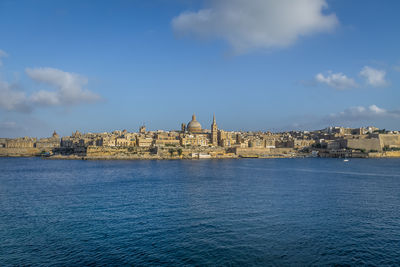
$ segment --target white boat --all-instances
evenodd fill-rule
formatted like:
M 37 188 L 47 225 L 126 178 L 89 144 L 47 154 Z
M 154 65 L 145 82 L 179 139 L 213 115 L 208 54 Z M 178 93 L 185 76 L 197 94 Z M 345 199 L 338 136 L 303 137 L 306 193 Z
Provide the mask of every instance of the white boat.
M 345 159 L 342 161 L 347 162 L 349 161 L 349 159 Z

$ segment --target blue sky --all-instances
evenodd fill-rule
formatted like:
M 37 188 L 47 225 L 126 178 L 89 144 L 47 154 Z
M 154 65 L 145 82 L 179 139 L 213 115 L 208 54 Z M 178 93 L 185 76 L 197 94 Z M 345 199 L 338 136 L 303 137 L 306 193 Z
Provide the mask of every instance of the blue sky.
M 121 129 L 136 131 L 144 122 L 148 129 L 179 129 L 182 122 L 188 122 L 194 112 L 204 128 L 209 128 L 214 112 L 219 126 L 227 130 L 265 130 L 317 129 L 332 125 L 357 127 L 371 125 L 389 129 L 400 129 L 400 66 L 399 1 L 346 0 L 282 0 L 234 0 L 194 1 L 186 0 L 108 1 L 16 1 L 0 0 L 0 137 L 33 136 L 49 136 L 54 129 L 66 136 L 77 129 L 83 132 L 100 132 Z

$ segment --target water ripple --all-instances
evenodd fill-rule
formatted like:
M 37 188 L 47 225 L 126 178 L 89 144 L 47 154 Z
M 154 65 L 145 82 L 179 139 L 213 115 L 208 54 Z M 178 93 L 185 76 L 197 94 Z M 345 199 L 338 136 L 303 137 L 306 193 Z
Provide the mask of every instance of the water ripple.
M 164 265 L 184 266 L 191 265 L 258 266 L 313 265 L 397 265 L 400 261 L 400 178 L 400 159 L 376 160 L 351 160 L 349 164 L 333 159 L 230 160 L 206 161 L 51 161 L 36 159 L 10 159 L 0 158 L 0 266 L 26 265 L 45 266 Z

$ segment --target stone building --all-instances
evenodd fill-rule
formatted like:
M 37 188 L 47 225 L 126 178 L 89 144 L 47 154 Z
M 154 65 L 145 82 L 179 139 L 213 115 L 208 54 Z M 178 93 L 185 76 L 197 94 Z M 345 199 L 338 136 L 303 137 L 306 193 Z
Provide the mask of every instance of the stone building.
M 230 147 L 236 144 L 237 137 L 235 133 L 225 131 L 221 130 L 218 130 L 218 145 L 222 147 Z
M 213 121 L 211 125 L 211 144 L 215 146 L 218 146 L 218 129 L 215 118 L 215 113 L 213 116 Z
M 116 146 L 116 137 L 114 136 L 104 136 L 97 140 L 96 145 L 99 146 L 103 146 L 112 147 Z
M 169 146 L 167 145 L 174 146 L 179 146 L 180 144 L 179 134 L 176 132 L 159 132 L 161 133 L 157 133 L 155 137 L 155 145 L 160 146 Z
M 52 135 L 52 137 L 46 138 L 42 138 L 38 140 L 35 144 L 35 147 L 38 148 L 59 148 L 61 144 L 60 136 L 54 131 Z
M 209 140 L 209 138 L 207 134 L 188 134 L 186 135 L 181 137 L 181 138 L 180 142 L 181 146 L 208 146 Z
M 200 123 L 196 120 L 196 117 L 194 113 L 192 116 L 192 120 L 188 123 L 187 127 L 187 131 L 190 133 L 202 133 L 202 127 Z
M 136 140 L 137 146 L 140 147 L 151 147 L 153 144 L 153 138 L 147 137 L 138 137 Z
M 5 147 L 8 148 L 32 148 L 34 147 L 37 140 L 35 139 L 37 138 L 24 137 L 23 138 L 9 139 L 6 142 Z
M 125 147 L 131 147 L 136 146 L 136 140 L 134 139 L 132 139 L 124 137 L 117 137 L 115 140 L 115 144 L 116 146 Z
M 0 138 L 0 148 L 5 148 L 6 147 L 7 139 L 5 138 Z

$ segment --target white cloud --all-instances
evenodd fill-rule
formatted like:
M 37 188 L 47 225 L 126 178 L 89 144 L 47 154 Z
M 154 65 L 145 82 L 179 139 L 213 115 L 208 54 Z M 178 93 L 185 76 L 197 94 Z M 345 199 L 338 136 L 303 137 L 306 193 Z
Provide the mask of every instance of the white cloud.
M 373 105 L 369 106 L 370 113 L 371 111 L 374 114 L 382 114 L 386 113 L 386 110 L 378 107 L 376 105 Z
M 396 111 L 388 111 L 375 105 L 371 105 L 367 107 L 360 106 L 352 107 L 344 110 L 344 111 L 330 115 L 328 119 L 337 122 L 350 122 L 366 120 L 380 119 L 395 118 L 400 118 L 400 112 Z
M 75 105 L 85 103 L 98 101 L 101 98 L 96 94 L 84 88 L 88 82 L 87 78 L 74 73 L 65 72 L 61 70 L 53 68 L 27 68 L 26 72 L 29 77 L 35 81 L 54 87 L 57 90 L 51 91 L 41 90 L 32 94 L 31 101 L 36 104 L 51 106 L 59 106 L 57 105 L 66 106 Z
M 34 93 L 31 97 L 31 101 L 34 103 L 41 104 L 47 106 L 56 106 L 61 104 L 60 101 L 60 99 L 57 92 L 48 91 L 42 90 L 39 91 Z
M 241 53 L 256 49 L 266 49 L 283 47 L 288 46 L 296 42 L 299 37 L 332 30 L 338 23 L 337 17 L 333 14 L 327 14 L 322 11 L 328 7 L 326 0 L 250 0 L 214 0 L 208 2 L 207 8 L 194 12 L 185 11 L 172 20 L 172 25 L 175 32 L 178 36 L 190 35 L 201 38 L 220 38 L 229 42 L 237 53 Z
M 360 75 L 363 76 L 366 80 L 367 84 L 372 86 L 377 87 L 385 86 L 389 83 L 385 80 L 386 73 L 384 70 L 380 70 L 372 68 L 368 66 L 366 66 L 361 70 Z
M 330 126 L 359 127 L 367 125 L 372 125 L 385 128 L 386 127 L 394 129 L 399 129 L 400 110 L 391 110 L 385 109 L 374 104 L 367 106 L 355 106 L 347 108 L 340 112 L 334 113 L 327 115 L 319 115 L 315 113 L 311 114 L 304 114 L 292 115 L 294 116 L 284 121 L 291 121 L 295 123 L 284 125 L 280 126 L 280 130 L 291 130 L 295 129 L 300 130 L 322 129 Z
M 24 92 L 18 90 L 11 85 L 6 82 L 2 81 L 0 81 L 0 108 L 1 108 L 8 111 L 14 111 L 27 112 L 31 111 L 32 107 L 30 105 L 26 95 Z
M 358 87 L 358 85 L 354 80 L 354 79 L 348 77 L 342 73 L 336 73 L 328 72 L 326 76 L 322 73 L 318 73 L 315 77 L 315 81 L 319 83 L 325 84 L 329 86 L 334 88 L 343 90 L 344 89 L 354 88 Z
M 0 49 L 0 68 L 3 64 L 2 59 L 3 58 L 8 56 L 6 52 Z
M 87 78 L 74 73 L 70 73 L 51 68 L 39 68 L 31 69 L 27 68 L 26 72 L 29 77 L 36 81 L 47 85 L 54 88 L 54 90 L 41 90 L 34 92 L 29 96 L 25 92 L 18 90 L 18 86 L 10 84 L 4 81 L 0 80 L 0 108 L 7 111 L 30 112 L 36 107 L 45 106 L 69 106 L 93 102 L 100 100 L 100 96 L 84 88 L 88 81 Z

